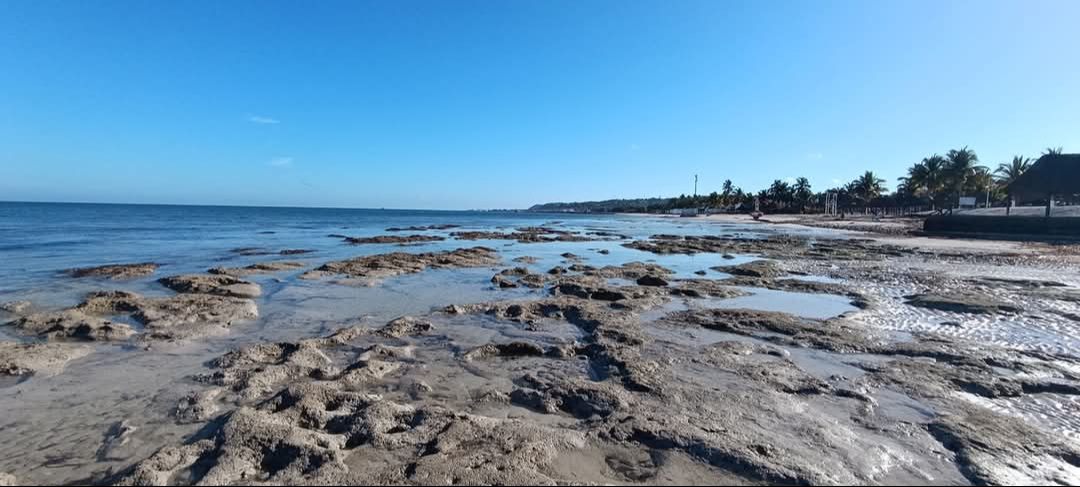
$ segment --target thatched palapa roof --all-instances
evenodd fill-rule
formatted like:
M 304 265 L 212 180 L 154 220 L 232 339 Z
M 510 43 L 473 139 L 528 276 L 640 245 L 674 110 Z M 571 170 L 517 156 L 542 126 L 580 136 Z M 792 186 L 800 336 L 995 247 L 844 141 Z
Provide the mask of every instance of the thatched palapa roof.
M 1080 194 L 1080 154 L 1048 154 L 1042 156 L 1024 173 L 1009 185 L 1008 191 L 1013 197 L 1024 200 L 1046 199 L 1048 195 L 1067 195 Z

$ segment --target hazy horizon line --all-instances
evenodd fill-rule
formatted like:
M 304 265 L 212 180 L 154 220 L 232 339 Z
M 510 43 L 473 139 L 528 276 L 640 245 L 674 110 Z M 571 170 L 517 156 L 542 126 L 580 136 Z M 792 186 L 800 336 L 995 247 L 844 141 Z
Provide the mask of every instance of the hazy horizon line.
M 143 203 L 119 202 L 69 201 L 17 200 L 0 200 L 0 204 L 43 204 L 66 205 L 98 205 L 121 206 L 167 206 L 190 207 L 217 207 L 240 208 L 267 208 L 290 209 L 314 209 L 347 210 L 401 211 L 465 212 L 523 211 L 527 211 L 527 208 L 492 208 L 484 209 L 480 208 L 466 209 L 413 208 L 367 207 L 335 206 L 306 206 L 284 205 L 248 204 L 215 204 L 183 203 Z

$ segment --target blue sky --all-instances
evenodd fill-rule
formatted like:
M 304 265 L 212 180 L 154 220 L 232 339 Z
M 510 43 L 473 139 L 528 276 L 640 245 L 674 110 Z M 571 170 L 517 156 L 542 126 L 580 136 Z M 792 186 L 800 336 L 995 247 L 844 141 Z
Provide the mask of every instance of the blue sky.
M 894 183 L 910 164 L 929 154 L 967 145 L 994 167 L 1017 153 L 1034 156 L 1049 145 L 1080 152 L 1080 1 L 807 1 L 351 1 L 289 2 L 8 0 L 0 3 L 0 200 L 73 201 L 421 208 L 519 208 L 538 202 L 690 194 L 694 174 L 700 174 L 702 192 L 716 190 L 727 177 L 746 190 L 762 189 L 774 180 L 806 175 L 818 190 L 871 169 Z

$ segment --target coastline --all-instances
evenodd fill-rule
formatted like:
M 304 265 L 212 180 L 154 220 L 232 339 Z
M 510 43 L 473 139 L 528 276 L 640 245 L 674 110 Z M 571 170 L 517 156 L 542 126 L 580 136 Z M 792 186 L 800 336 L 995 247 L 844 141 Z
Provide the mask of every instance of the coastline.
M 423 211 L 406 220 L 339 221 L 316 209 L 298 220 L 291 211 L 245 212 L 245 227 L 206 209 L 204 225 L 218 237 L 181 248 L 148 246 L 140 240 L 115 248 L 116 229 L 101 235 L 102 245 L 126 251 L 103 262 L 75 261 L 67 272 L 17 279 L 0 303 L 0 365 L 13 379 L 2 378 L 0 470 L 24 482 L 75 482 L 114 485 L 259 482 L 288 484 L 557 483 L 744 482 L 819 483 L 925 483 L 925 475 L 953 484 L 1051 480 L 1039 471 L 998 465 L 1054 465 L 1055 478 L 1080 482 L 1080 473 L 1056 458 L 1080 452 L 1071 442 L 1080 432 L 1068 413 L 1080 395 L 1080 275 L 1074 255 L 1016 243 L 887 235 L 807 226 L 798 217 L 755 222 L 747 216 L 612 218 L 506 215 L 437 220 Z M 154 208 L 135 226 L 129 213 L 116 214 L 135 240 L 159 222 Z M 30 247 L 21 251 L 30 260 L 65 254 Z M 1007 439 L 1032 438 L 1039 448 L 1016 448 Z M 882 460 L 882 444 L 911 463 Z M 49 464 L 56 454 L 75 459 L 62 465 Z M 995 445 L 974 457 L 961 452 Z M 949 434 L 951 449 L 932 432 Z

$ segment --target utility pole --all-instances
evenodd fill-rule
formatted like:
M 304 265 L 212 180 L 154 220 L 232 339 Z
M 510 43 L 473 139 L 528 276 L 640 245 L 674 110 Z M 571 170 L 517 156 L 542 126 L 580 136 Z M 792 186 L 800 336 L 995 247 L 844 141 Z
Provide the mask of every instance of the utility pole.
M 694 179 L 694 193 L 693 193 L 695 198 L 697 197 L 698 177 L 699 176 L 695 174 Z

